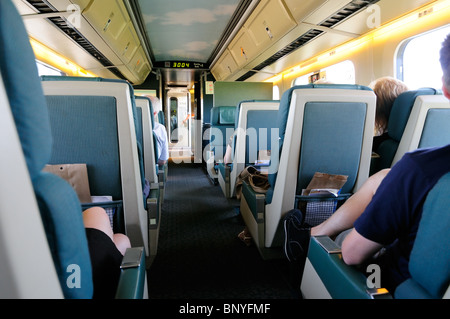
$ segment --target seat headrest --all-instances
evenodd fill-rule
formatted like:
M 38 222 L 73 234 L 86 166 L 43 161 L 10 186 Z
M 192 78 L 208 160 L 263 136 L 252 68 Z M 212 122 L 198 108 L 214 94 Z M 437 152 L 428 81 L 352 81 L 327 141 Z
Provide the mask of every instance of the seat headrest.
M 211 124 L 214 125 L 234 125 L 236 108 L 235 106 L 216 106 L 211 109 Z
M 47 108 L 38 73 L 34 54 L 25 28 L 21 18 L 11 1 L 0 1 L 0 69 L 12 112 L 18 132 L 30 175 L 32 179 L 38 174 L 48 161 L 51 155 L 52 141 Z
M 149 110 L 151 116 L 150 116 L 152 128 L 156 127 L 155 126 L 153 112 L 154 112 L 152 103 L 150 98 L 142 96 L 135 96 L 135 99 L 138 100 L 146 100 L 148 102 Z
M 284 140 L 286 125 L 290 107 L 292 95 L 292 92 L 297 89 L 337 89 L 360 90 L 372 90 L 365 86 L 358 85 L 344 84 L 309 84 L 307 85 L 301 85 L 295 86 L 287 90 L 282 96 L 280 103 L 278 116 L 277 120 L 279 131 L 281 144 Z
M 390 137 L 396 141 L 400 141 L 406 126 L 413 106 L 417 97 L 421 95 L 433 95 L 437 94 L 437 90 L 430 88 L 423 88 L 421 89 L 408 91 L 401 94 L 396 98 L 392 107 L 391 112 L 389 116 L 388 127 L 388 133 Z

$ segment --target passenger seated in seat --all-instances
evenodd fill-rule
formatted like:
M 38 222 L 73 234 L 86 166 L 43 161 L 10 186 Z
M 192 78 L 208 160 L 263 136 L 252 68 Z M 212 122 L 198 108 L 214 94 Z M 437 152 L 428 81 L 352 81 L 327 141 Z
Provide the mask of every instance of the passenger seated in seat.
M 150 98 L 153 108 L 153 115 L 155 119 L 154 124 L 153 131 L 156 135 L 159 158 L 158 161 L 158 165 L 162 166 L 166 163 L 169 158 L 168 143 L 168 139 L 167 132 L 165 126 L 158 122 L 158 114 L 162 109 L 160 101 L 157 97 L 151 96 L 147 96 Z
M 383 77 L 376 80 L 369 85 L 373 90 L 377 98 L 376 104 L 375 127 L 372 151 L 376 151 L 381 142 L 388 138 L 388 134 L 387 130 L 388 126 L 388 121 L 391 110 L 395 100 L 400 94 L 408 90 L 406 84 L 399 80 L 392 77 Z
M 109 218 L 104 209 L 100 207 L 93 207 L 83 211 L 83 220 L 86 232 L 90 255 L 92 268 L 94 291 L 94 299 L 111 299 L 115 297 L 120 275 L 120 266 L 126 249 L 131 247 L 130 240 L 126 235 L 118 233 L 114 234 L 110 222 Z
M 232 162 L 232 144 L 234 137 L 236 133 L 235 131 L 227 143 L 226 151 L 224 157 L 224 163 L 225 165 L 233 163 Z
M 357 265 L 367 263 L 377 263 L 381 268 L 381 277 L 382 285 L 393 293 L 396 287 L 402 282 L 410 277 L 408 266 L 409 258 L 415 239 L 419 223 L 421 219 L 423 204 L 428 193 L 442 176 L 450 171 L 450 144 L 443 147 L 419 150 L 408 153 L 390 170 L 384 170 L 372 175 L 359 190 L 325 222 L 311 229 L 311 236 L 326 235 L 333 237 L 342 232 L 348 230 L 342 244 L 342 254 L 344 262 L 351 265 Z M 448 35 L 441 50 L 441 64 L 444 72 L 443 83 L 443 91 L 445 96 L 450 99 L 450 35 Z

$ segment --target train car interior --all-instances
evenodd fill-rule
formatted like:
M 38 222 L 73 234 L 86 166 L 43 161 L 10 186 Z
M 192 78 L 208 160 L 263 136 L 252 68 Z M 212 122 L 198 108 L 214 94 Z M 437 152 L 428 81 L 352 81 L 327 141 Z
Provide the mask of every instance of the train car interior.
M 450 299 L 449 202 L 449 171 L 424 195 L 409 261 L 409 277 L 393 291 L 369 284 L 367 273 L 344 262 L 341 248 L 328 236 L 308 236 L 307 244 L 297 245 L 303 261 L 292 261 L 287 251 L 287 217 L 297 210 L 304 214 L 328 214 L 301 222 L 309 230 L 329 218 L 375 174 L 397 166 L 405 156 L 418 150 L 443 148 L 450 144 L 450 109 L 440 48 L 450 31 L 450 0 L 162 0 L 0 0 L 0 128 L 2 132 L 0 168 L 0 267 L 0 299 L 95 299 L 98 278 L 82 218 L 84 211 L 99 205 L 107 212 L 112 232 L 126 235 L 130 244 L 115 274 L 117 279 L 108 291 L 110 298 L 168 300 L 178 303 L 191 299 L 260 300 L 288 299 L 292 306 L 305 299 Z M 387 115 L 384 141 L 373 150 L 379 113 L 373 81 L 383 77 L 396 78 L 408 89 L 395 97 Z M 318 175 L 345 180 L 338 188 L 326 185 L 312 187 Z M 162 147 L 167 147 L 169 158 L 161 161 Z M 163 125 L 164 139 L 154 129 Z

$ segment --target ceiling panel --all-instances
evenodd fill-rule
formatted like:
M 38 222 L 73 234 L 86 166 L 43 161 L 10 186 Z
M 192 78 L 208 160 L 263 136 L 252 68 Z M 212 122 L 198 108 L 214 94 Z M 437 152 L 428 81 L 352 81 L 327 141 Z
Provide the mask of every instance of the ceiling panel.
M 210 57 L 239 3 L 239 0 L 198 0 L 189 2 L 182 0 L 138 0 L 140 8 L 153 54 L 156 62 L 165 61 L 193 61 L 206 63 Z

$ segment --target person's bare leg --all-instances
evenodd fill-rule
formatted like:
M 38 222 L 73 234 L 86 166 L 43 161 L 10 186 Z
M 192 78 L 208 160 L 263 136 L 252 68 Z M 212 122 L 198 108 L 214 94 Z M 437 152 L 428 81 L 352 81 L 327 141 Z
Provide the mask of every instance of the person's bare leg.
M 131 247 L 130 241 L 126 235 L 122 234 L 114 234 L 111 226 L 109 218 L 104 209 L 100 207 L 93 207 L 88 209 L 83 212 L 83 220 L 85 228 L 94 228 L 99 230 L 103 232 L 110 237 L 115 244 L 118 250 L 124 255 L 127 248 Z
M 384 178 L 390 170 L 389 169 L 385 169 L 371 176 L 362 186 L 358 191 L 354 194 L 327 220 L 311 229 L 311 235 L 313 236 L 326 235 L 330 237 L 334 237 L 343 231 L 353 227 L 353 225 L 356 220 L 364 211 L 370 202 L 378 187 Z
M 131 244 L 129 238 L 125 235 L 121 233 L 115 233 L 114 236 L 113 240 L 117 248 L 121 253 L 124 256 L 127 249 L 127 248 L 131 248 Z

